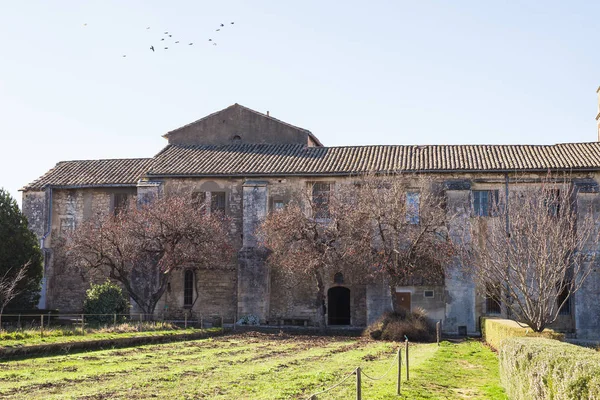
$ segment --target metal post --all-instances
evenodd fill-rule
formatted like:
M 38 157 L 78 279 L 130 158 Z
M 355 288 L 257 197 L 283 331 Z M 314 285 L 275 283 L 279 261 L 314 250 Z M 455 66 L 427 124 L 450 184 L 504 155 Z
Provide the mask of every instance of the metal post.
M 362 399 L 361 390 L 361 369 L 362 368 L 358 367 L 356 369 L 356 400 L 360 400 Z
M 406 379 L 408 382 L 409 378 L 409 343 L 408 339 L 405 339 L 405 346 L 406 364 Z
M 441 329 L 440 330 L 441 321 L 438 321 L 436 324 L 436 337 L 438 347 L 440 345 Z
M 400 395 L 401 393 L 401 366 L 402 364 L 401 347 L 399 347 L 397 356 L 398 358 L 398 363 L 397 382 L 397 395 Z
M 42 313 L 41 317 L 40 332 L 41 337 L 43 337 L 44 321 L 44 316 Z

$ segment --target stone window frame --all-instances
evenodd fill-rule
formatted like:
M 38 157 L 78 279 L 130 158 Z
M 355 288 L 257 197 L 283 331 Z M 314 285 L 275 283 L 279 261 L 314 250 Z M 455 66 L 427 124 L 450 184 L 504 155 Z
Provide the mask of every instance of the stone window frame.
M 435 290 L 424 290 L 423 294 L 424 298 L 434 298 L 435 296 Z M 431 294 L 432 295 L 428 295 L 429 291 Z

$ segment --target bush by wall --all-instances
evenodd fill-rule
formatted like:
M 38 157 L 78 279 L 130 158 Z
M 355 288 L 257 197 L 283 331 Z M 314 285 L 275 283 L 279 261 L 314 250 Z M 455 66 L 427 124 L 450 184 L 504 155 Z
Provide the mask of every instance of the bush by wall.
M 499 351 L 501 342 L 506 339 L 516 337 L 540 337 L 562 341 L 565 336 L 550 329 L 546 329 L 541 333 L 536 333 L 530 328 L 520 326 L 518 323 L 512 320 L 492 318 L 482 318 L 482 332 L 484 340 L 492 347 Z
M 123 314 L 127 313 L 129 308 L 127 300 L 122 291 L 121 287 L 107 280 L 105 283 L 98 285 L 93 285 L 86 291 L 86 298 L 84 302 L 84 314 Z M 88 317 L 90 321 L 101 323 L 107 323 L 113 321 L 113 315 L 96 315 Z M 119 315 L 116 321 L 121 321 L 125 316 Z
M 410 341 L 423 342 L 431 342 L 435 340 L 435 324 L 429 319 L 424 311 L 419 309 L 412 312 L 408 312 L 402 311 L 394 313 L 385 313 L 379 320 L 367 327 L 365 333 L 372 338 L 376 340 L 404 341 L 406 335 Z
M 600 353 L 594 350 L 544 338 L 511 338 L 504 340 L 499 352 L 501 381 L 510 399 L 600 399 Z

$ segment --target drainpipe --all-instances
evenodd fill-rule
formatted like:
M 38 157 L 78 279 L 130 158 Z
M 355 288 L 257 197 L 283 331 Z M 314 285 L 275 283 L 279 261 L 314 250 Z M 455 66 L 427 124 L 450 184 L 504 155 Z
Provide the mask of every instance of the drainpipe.
M 40 298 L 38 304 L 38 309 L 45 309 L 47 300 L 46 298 L 47 290 L 47 265 L 49 256 L 48 255 L 48 249 L 45 248 L 45 241 L 50 234 L 51 230 L 52 218 L 53 191 L 51 186 L 47 189 L 49 197 L 47 213 L 48 216 L 47 221 L 47 226 L 46 231 L 40 240 L 40 248 L 42 252 L 43 256 L 43 268 L 42 285 L 40 293 Z
M 505 173 L 505 225 L 507 241 L 510 237 L 509 222 L 509 190 L 508 186 L 509 184 L 509 180 L 508 173 Z M 510 292 L 511 288 L 508 282 L 505 288 L 506 296 L 506 304 L 507 304 L 506 308 L 507 318 L 510 318 L 511 314 L 511 310 L 508 306 L 509 302 L 511 302 Z M 507 277 L 510 273 L 508 262 L 509 259 L 508 254 L 508 247 L 507 249 Z

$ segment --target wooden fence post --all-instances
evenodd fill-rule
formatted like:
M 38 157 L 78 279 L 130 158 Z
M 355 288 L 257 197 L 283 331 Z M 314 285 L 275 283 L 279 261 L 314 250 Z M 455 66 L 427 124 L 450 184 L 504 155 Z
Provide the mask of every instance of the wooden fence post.
M 203 318 L 204 317 L 200 316 L 200 328 L 203 329 Z
M 184 314 L 184 328 L 187 329 L 187 311 L 185 311 Z
M 406 379 L 408 382 L 409 378 L 409 342 L 407 338 L 405 340 L 405 347 L 406 365 Z
M 397 381 L 397 395 L 400 395 L 401 393 L 401 364 L 402 366 L 401 346 L 399 346 L 398 351 L 397 358 L 398 356 L 398 362 Z
M 113 326 L 116 327 L 117 323 L 117 315 L 115 312 L 113 315 Z
M 81 315 L 81 323 L 82 335 L 85 335 L 85 327 L 84 316 L 86 315 L 82 314 Z
M 356 400 L 360 400 L 362 399 L 361 388 L 361 369 L 362 368 L 358 367 L 356 369 Z
M 43 339 L 44 320 L 44 316 L 42 313 L 41 318 L 40 331 L 40 335 Z
M 436 335 L 437 343 L 438 347 L 440 345 L 441 329 L 441 321 L 438 321 L 436 324 Z
M 140 313 L 139 316 L 138 327 L 138 331 L 142 332 L 142 313 Z
M 19 314 L 18 317 L 17 327 L 20 329 L 22 328 L 21 323 L 21 314 Z

